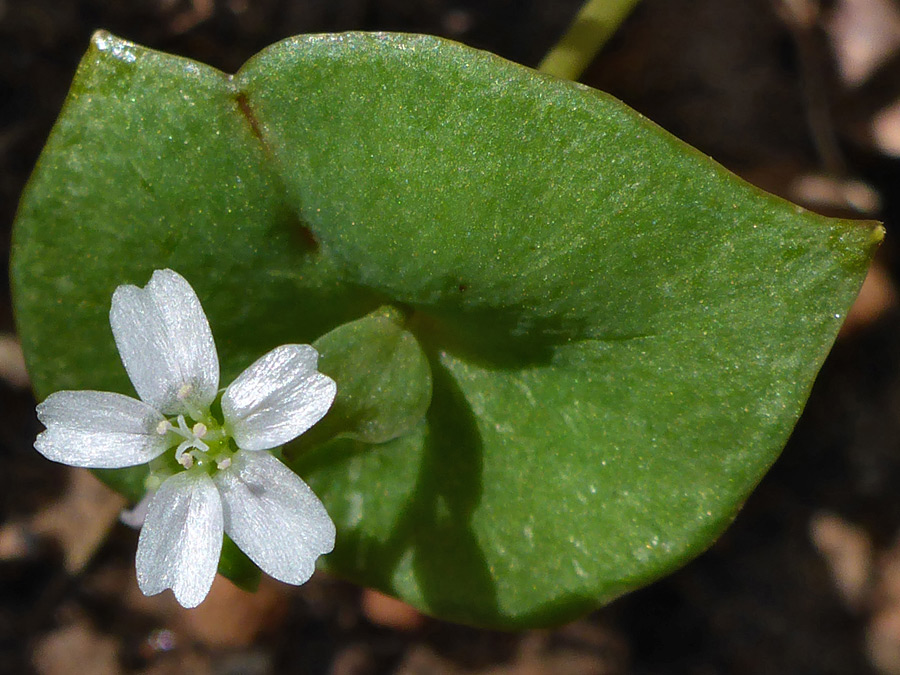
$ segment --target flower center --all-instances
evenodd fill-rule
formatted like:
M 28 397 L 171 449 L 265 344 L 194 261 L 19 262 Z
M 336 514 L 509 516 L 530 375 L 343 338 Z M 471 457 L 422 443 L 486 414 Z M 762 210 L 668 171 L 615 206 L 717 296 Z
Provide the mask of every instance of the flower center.
M 210 469 L 224 470 L 230 466 L 232 453 L 228 446 L 228 434 L 210 417 L 204 415 L 205 421 L 197 421 L 190 425 L 182 413 L 172 420 L 164 420 L 159 423 L 156 430 L 161 435 L 172 434 L 173 440 L 181 438 L 174 452 L 174 460 L 185 469 L 192 469 L 195 465 Z

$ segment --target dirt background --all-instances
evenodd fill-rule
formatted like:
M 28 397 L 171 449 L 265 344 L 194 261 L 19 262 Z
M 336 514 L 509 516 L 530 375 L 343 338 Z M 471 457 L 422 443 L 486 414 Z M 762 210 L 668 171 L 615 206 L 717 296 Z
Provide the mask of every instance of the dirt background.
M 611 93 L 753 182 L 821 212 L 883 219 L 887 240 L 787 449 L 730 529 L 710 551 L 678 573 L 559 630 L 504 633 L 475 630 L 422 617 L 403 605 L 320 574 L 299 590 L 268 581 L 252 596 L 218 580 L 202 609 L 186 612 L 167 595 L 144 599 L 134 581 L 135 532 L 114 522 L 122 503 L 86 473 L 51 464 L 30 448 L 39 427 L 15 337 L 7 279 L 0 289 L 0 673 L 91 674 L 147 673 L 250 674 L 591 674 L 895 674 L 900 672 L 900 317 L 897 300 L 898 246 L 894 242 L 900 198 L 900 4 L 895 0 L 645 0 L 581 79 Z M 580 3 L 564 0 L 0 0 L 0 254 L 8 256 L 10 230 L 18 198 L 57 113 L 92 30 L 102 27 L 139 43 L 204 61 L 229 72 L 266 45 L 292 34 L 358 29 L 421 32 L 447 36 L 533 67 L 564 30 Z

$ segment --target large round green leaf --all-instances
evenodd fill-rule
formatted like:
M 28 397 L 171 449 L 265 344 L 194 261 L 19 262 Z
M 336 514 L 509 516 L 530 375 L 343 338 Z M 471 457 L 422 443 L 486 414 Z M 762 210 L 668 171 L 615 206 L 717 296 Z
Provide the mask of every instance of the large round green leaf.
M 323 362 L 347 369 L 359 340 L 390 340 L 364 349 L 364 373 L 347 380 L 370 428 L 395 439 L 379 444 L 345 436 L 300 454 L 301 445 L 284 453 L 324 500 L 338 527 L 337 549 L 325 560 L 328 569 L 400 596 L 434 615 L 486 626 L 523 626 L 558 622 L 660 576 L 703 550 L 726 525 L 783 446 L 882 234 L 875 224 L 824 219 L 751 187 L 609 96 L 434 37 L 375 34 L 304 36 L 276 44 L 253 59 L 233 78 L 199 64 L 144 49 L 102 33 L 96 36 L 21 204 L 15 231 L 13 273 L 17 318 L 37 395 L 68 387 L 132 391 L 116 356 L 107 321 L 110 294 L 121 283 L 145 283 L 154 268 L 171 267 L 190 279 L 204 303 L 217 339 L 225 383 L 267 349 L 284 342 L 308 342 L 385 304 L 397 306 L 402 328 L 375 317 L 322 340 Z M 401 382 L 405 362 L 411 364 L 409 387 L 379 403 L 367 390 Z M 120 471 L 106 478 L 127 492 L 135 475 Z M 424 419 L 415 421 L 430 380 L 433 396 Z

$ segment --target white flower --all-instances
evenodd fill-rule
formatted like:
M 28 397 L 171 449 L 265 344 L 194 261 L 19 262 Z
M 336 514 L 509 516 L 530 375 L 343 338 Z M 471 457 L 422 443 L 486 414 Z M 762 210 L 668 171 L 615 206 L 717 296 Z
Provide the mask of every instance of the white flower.
M 50 395 L 36 410 L 46 430 L 38 436 L 34 447 L 47 458 L 73 466 L 93 468 L 117 468 L 150 463 L 149 487 L 159 486 L 149 501 L 135 559 L 139 586 L 145 595 L 154 595 L 170 587 L 183 607 L 195 607 L 206 597 L 216 573 L 224 532 L 266 573 L 286 583 L 302 584 L 312 575 L 317 557 L 333 550 L 336 529 L 320 501 L 300 478 L 267 451 L 298 437 L 325 415 L 335 397 L 336 384 L 316 370 L 318 354 L 310 345 L 284 345 L 273 350 L 248 367 L 221 395 L 221 421 L 209 411 L 219 392 L 219 364 L 211 330 L 196 294 L 184 278 L 170 270 L 155 271 L 145 289 L 129 285 L 117 287 L 112 299 L 110 321 L 117 348 L 140 400 L 112 392 L 64 391 Z

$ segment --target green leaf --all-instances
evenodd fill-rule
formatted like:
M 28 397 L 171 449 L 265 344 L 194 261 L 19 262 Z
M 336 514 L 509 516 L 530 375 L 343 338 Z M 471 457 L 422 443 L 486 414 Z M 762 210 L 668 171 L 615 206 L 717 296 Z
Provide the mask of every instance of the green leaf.
M 100 33 L 80 67 L 69 98 L 24 196 L 14 232 L 13 282 L 19 330 L 38 397 L 68 387 L 132 392 L 114 350 L 107 319 L 110 295 L 118 283 L 145 283 L 154 268 L 171 267 L 188 278 L 203 301 L 216 337 L 226 383 L 262 353 L 281 343 L 309 342 L 386 304 L 399 308 L 429 362 L 434 394 L 425 418 L 407 433 L 381 445 L 343 438 L 295 456 L 294 466 L 319 492 L 338 526 L 337 550 L 324 560 L 328 569 L 402 597 L 431 614 L 473 624 L 512 627 L 560 622 L 661 576 L 699 553 L 724 529 L 785 443 L 882 235 L 876 224 L 826 219 L 758 191 L 606 95 L 453 43 L 425 36 L 362 34 L 295 37 L 263 51 L 232 78 L 198 64 L 147 50 Z M 357 401 L 401 378 L 398 354 L 376 344 L 360 350 L 385 360 L 343 379 Z M 417 365 L 408 384 L 416 391 L 427 370 Z
M 414 335 L 403 328 L 404 318 L 400 312 L 390 307 L 384 307 L 361 319 L 339 327 L 315 341 L 314 345 L 320 354 L 319 370 L 340 383 L 336 399 L 324 419 L 302 438 L 304 445 L 317 444 L 339 434 L 369 443 L 382 443 L 407 433 L 426 415 L 431 399 L 431 375 L 427 358 Z
M 225 535 L 223 539 L 223 544 L 221 556 L 218 568 L 218 572 L 230 580 L 239 587 L 245 590 L 253 592 L 257 590 L 261 577 L 261 571 L 237 546 L 229 536 Z

